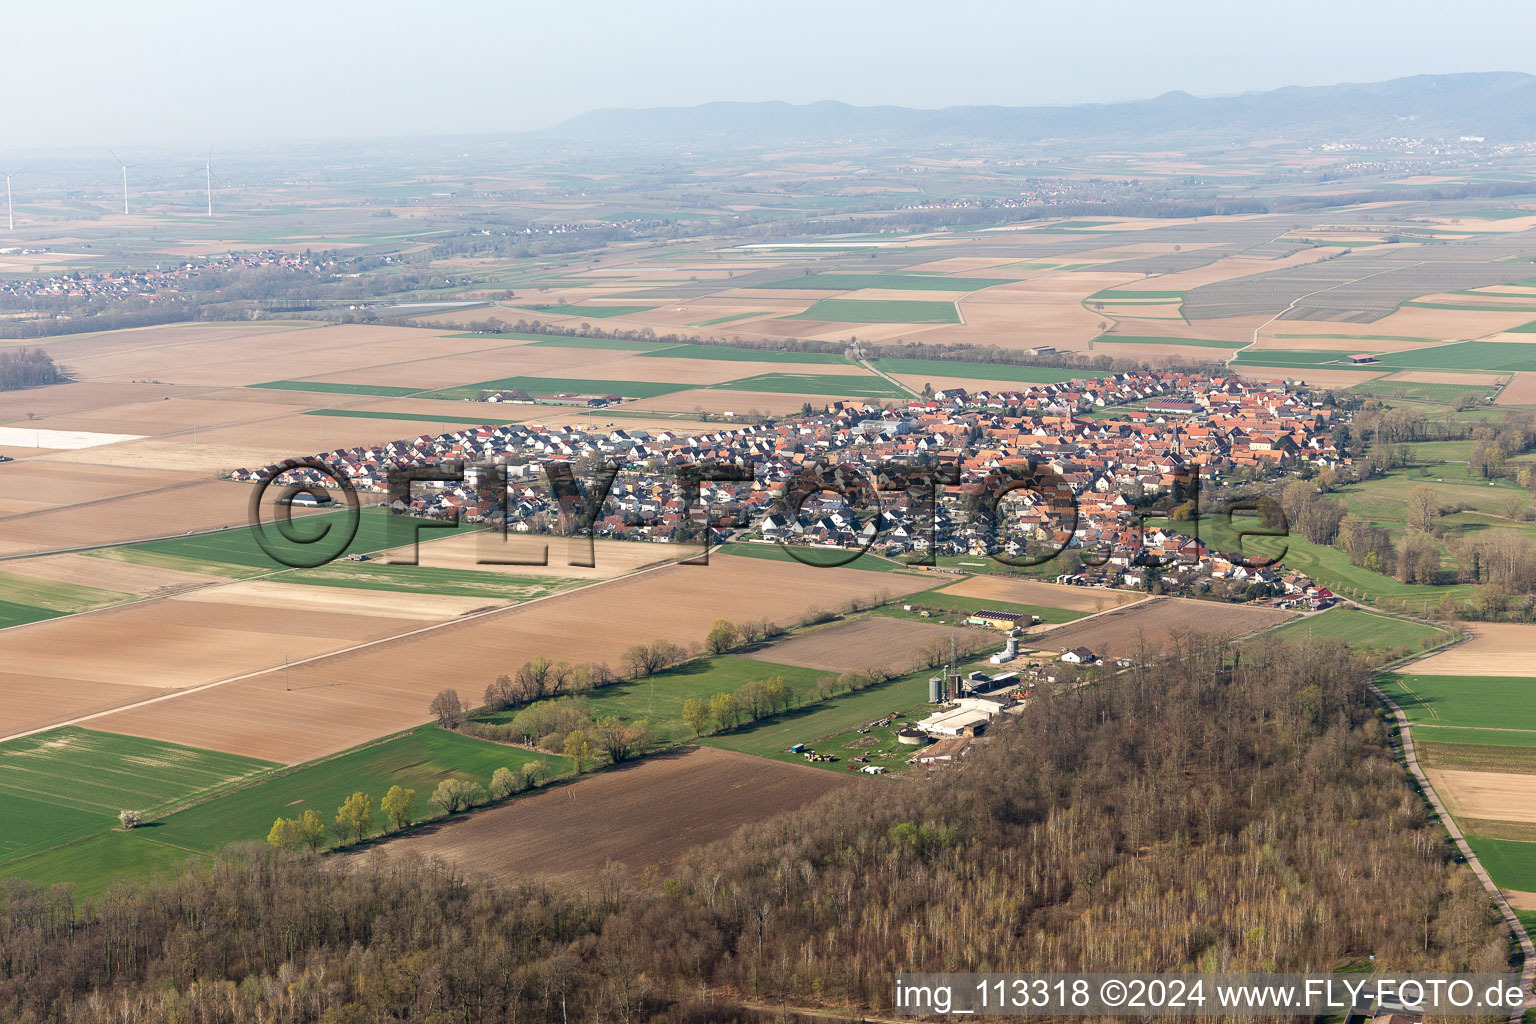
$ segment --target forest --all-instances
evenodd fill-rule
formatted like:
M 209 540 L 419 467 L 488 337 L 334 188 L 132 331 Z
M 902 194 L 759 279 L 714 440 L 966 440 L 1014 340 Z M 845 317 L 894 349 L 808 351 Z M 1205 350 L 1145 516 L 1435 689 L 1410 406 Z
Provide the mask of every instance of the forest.
M 17 350 L 0 352 L 0 391 L 45 386 L 62 382 L 65 378 L 56 366 L 51 356 L 42 350 L 23 347 Z
M 897 971 L 1300 971 L 1373 964 L 1376 970 L 1505 970 L 1512 951 L 1487 895 L 1452 853 L 1394 756 L 1389 729 L 1367 690 L 1368 669 L 1343 647 L 1265 640 L 1233 645 L 1190 632 L 1163 638 L 1166 651 L 1091 686 L 1036 693 L 1017 723 L 1001 726 L 955 770 L 853 788 L 699 850 L 668 873 L 612 865 L 583 889 L 561 890 L 521 878 L 470 878 L 445 865 L 375 854 L 340 859 L 248 846 L 173 879 L 121 886 L 90 902 L 12 879 L 0 891 L 0 1018 L 10 1022 L 312 1022 L 669 1021 L 792 1020 L 751 1007 L 888 1009 Z

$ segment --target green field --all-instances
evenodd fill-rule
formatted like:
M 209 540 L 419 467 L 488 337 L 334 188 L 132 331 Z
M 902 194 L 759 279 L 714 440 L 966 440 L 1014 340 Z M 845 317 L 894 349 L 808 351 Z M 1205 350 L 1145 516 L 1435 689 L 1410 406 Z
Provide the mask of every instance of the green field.
M 304 411 L 304 415 L 344 418 L 354 418 L 441 423 L 446 425 L 487 426 L 501 425 L 515 421 L 488 411 L 487 416 L 469 417 L 450 414 L 430 414 L 361 409 L 336 409 L 324 408 Z M 501 411 L 502 406 L 487 406 L 488 410 Z
M 494 570 L 456 569 L 426 566 L 392 565 L 374 561 L 360 562 L 341 560 L 317 568 L 294 570 L 281 576 L 281 582 L 354 589 L 451 596 L 482 597 L 491 600 L 527 601 L 590 582 L 583 580 L 548 576 L 522 575 Z
M 377 802 L 393 784 L 416 789 L 418 819 L 429 816 L 426 802 L 440 781 L 455 776 L 486 784 L 494 770 L 505 765 L 515 771 L 529 761 L 543 761 L 555 776 L 569 772 L 569 759 L 478 740 L 429 725 L 379 743 L 269 776 L 254 784 L 165 817 L 154 830 L 155 840 L 196 851 L 214 853 L 230 842 L 264 839 L 276 817 L 296 817 L 309 808 L 317 809 L 330 824 L 338 806 L 354 791 L 366 791 Z
M 1536 893 L 1536 843 L 1486 838 L 1468 835 L 1467 842 L 1492 878 L 1495 884 L 1501 888 Z
M 508 391 L 520 389 L 535 397 L 564 393 L 582 395 L 602 395 L 615 394 L 625 398 L 650 398 L 682 390 L 690 385 L 657 382 L 527 377 L 515 376 L 471 384 L 427 393 L 421 397 L 449 400 L 475 400 L 488 391 Z
M 816 302 L 806 311 L 783 318 L 857 324 L 890 324 L 894 323 L 931 324 L 958 324 L 962 322 L 953 302 L 892 300 L 823 299 Z
M 122 546 L 89 553 L 93 555 L 160 567 L 238 577 L 285 569 L 259 546 L 253 526 Z M 359 516 L 356 534 L 339 555 L 375 552 L 410 542 L 412 522 L 429 522 L 415 517 L 397 517 L 379 510 L 365 510 Z M 343 529 L 343 513 L 320 513 L 295 519 L 292 530 L 303 539 L 317 537 L 322 529 Z M 278 551 L 306 559 L 322 549 L 319 545 L 294 544 L 283 539 L 274 524 L 268 524 L 267 534 Z M 445 525 L 423 529 L 419 535 L 423 541 L 440 539 L 456 530 Z M 480 527 L 460 524 L 456 531 L 476 530 Z
M 1243 342 L 1208 339 L 1149 336 L 1130 336 L 1111 334 L 1101 334 L 1093 340 L 1092 345 L 1107 344 L 1130 344 L 1145 345 L 1150 344 L 1208 348 L 1229 350 L 1241 348 L 1247 343 Z
M 1338 363 L 1349 353 L 1341 352 L 1250 348 L 1239 353 L 1234 360 L 1235 365 L 1252 365 L 1285 368 L 1307 368 L 1327 366 L 1331 369 L 1344 368 L 1379 372 L 1379 363 L 1360 366 Z
M 727 734 L 707 737 L 701 742 L 720 748 L 799 762 L 800 757 L 788 753 L 788 748 L 797 743 L 810 743 L 821 737 L 840 733 L 895 711 L 900 711 L 926 702 L 929 671 L 925 670 L 855 693 L 844 694 L 811 706 L 791 710 L 774 718 L 747 725 Z
M 134 595 L 73 584 L 38 579 L 0 572 L 0 628 L 28 623 L 93 609 L 135 599 Z
M 1507 480 L 1490 481 L 1469 475 L 1466 463 L 1453 457 L 1441 462 L 1425 460 L 1432 475 L 1421 476 L 1414 470 L 1399 470 L 1340 488 L 1335 492 L 1351 513 L 1389 528 L 1402 529 L 1405 522 L 1410 494 L 1420 487 L 1427 487 L 1444 506 L 1464 506 L 1472 512 L 1503 515 L 1512 498 L 1519 507 L 1529 503 L 1530 494 Z M 1526 524 L 1510 521 L 1502 524 L 1507 528 L 1521 528 Z M 1412 446 L 1417 458 L 1427 458 L 1418 452 L 1419 446 Z
M 131 832 L 109 831 L 0 865 L 0 876 L 21 878 L 42 885 L 66 884 L 71 886 L 77 898 L 95 898 L 114 882 L 124 879 L 144 880 L 156 877 L 168 877 L 187 860 L 207 860 L 206 855 L 155 841 L 153 828 L 141 828 Z
M 595 318 L 600 319 L 631 315 L 652 310 L 659 307 L 652 305 L 587 305 L 574 304 L 538 307 L 535 311 L 568 316 Z
M 720 655 L 698 659 L 642 680 L 618 683 L 582 694 L 590 704 L 593 719 L 614 715 L 627 722 L 646 720 L 653 726 L 658 742 L 665 744 L 693 739 L 693 733 L 681 719 L 684 702 L 692 697 L 706 700 L 715 693 L 733 693 L 749 683 L 779 676 L 795 692 L 797 702 L 815 699 L 817 680 L 836 673 L 793 666 L 787 666 L 734 655 Z M 519 708 L 486 716 L 481 720 L 496 723 L 512 721 Z
M 1486 303 L 1454 303 L 1415 301 L 1409 301 L 1402 304 L 1406 307 L 1425 308 L 1448 310 L 1500 312 L 1536 312 L 1536 306 L 1521 306 Z
M 310 381 L 279 380 L 249 385 L 247 387 L 319 393 L 362 395 L 386 397 L 402 397 L 418 393 L 421 389 L 393 386 L 334 383 Z
M 1503 371 L 1536 371 L 1536 343 L 1465 341 L 1408 352 L 1378 354 L 1376 365 L 1397 368 Z
M 1536 729 L 1536 677 L 1427 676 L 1388 672 L 1378 679 L 1377 685 L 1397 702 L 1411 722 L 1489 729 Z
M 1507 329 L 1509 333 L 1536 333 L 1536 321 L 1532 321 L 1521 325 Z
M 1182 299 L 1186 292 L 1179 290 L 1152 290 L 1146 291 L 1123 289 L 1105 289 L 1091 295 L 1085 301 L 1096 302 Z
M 1346 341 L 1375 340 L 1413 342 L 1437 342 L 1443 339 L 1426 337 L 1364 334 L 1339 334 L 1335 335 L 1321 334 L 1303 334 L 1277 333 L 1269 336 L 1278 339 L 1313 339 L 1322 338 Z
M 851 398 L 893 399 L 910 397 L 883 379 L 872 375 L 852 375 L 777 373 L 767 373 L 709 386 L 715 390 L 742 391 Z
M 879 289 L 925 291 L 975 291 L 1005 282 L 998 279 L 957 277 L 893 273 L 887 274 L 827 273 L 809 275 L 750 286 L 758 289 L 846 291 L 865 289 Z
M 1283 626 L 1271 634 L 1287 640 L 1304 643 L 1318 639 L 1342 639 L 1359 651 L 1399 650 L 1409 652 L 1426 649 L 1450 639 L 1450 632 L 1440 628 L 1350 607 L 1336 607 L 1320 614 L 1306 617 Z
M 725 544 L 712 549 L 716 553 L 745 557 L 766 559 L 778 561 L 799 561 L 781 545 L 774 543 L 742 543 Z M 902 568 L 897 562 L 867 552 L 842 567 L 882 572 L 896 571 Z M 829 553 L 822 549 L 805 549 L 805 557 L 808 562 L 813 562 L 818 558 L 827 558 Z M 836 557 L 846 557 L 847 552 L 832 552 Z
M 890 374 L 913 375 L 930 375 L 936 377 L 961 378 L 1012 383 L 1055 383 L 1075 379 L 1090 379 L 1106 375 L 1106 371 L 1041 366 L 992 364 L 976 362 L 899 358 L 881 358 L 873 361 L 878 368 Z
M 1351 386 L 1350 390 L 1378 397 L 1427 402 L 1449 405 L 1454 403 L 1464 395 L 1470 395 L 1479 402 L 1495 393 L 1495 389 L 1487 386 L 1474 384 L 1462 385 L 1442 383 L 1427 383 L 1394 381 L 1386 379 L 1376 379 Z
M 1536 731 L 1529 732 L 1441 726 L 1433 722 L 1419 722 L 1415 728 L 1414 735 L 1416 744 L 1427 744 L 1433 746 L 1454 746 L 1458 747 L 1477 746 L 1507 751 L 1513 749 L 1529 750 L 1536 749 Z
M 724 316 L 708 320 L 693 323 L 688 325 L 694 327 L 706 327 L 719 325 L 757 317 L 772 315 L 767 311 L 758 311 Z
M 682 344 L 661 349 L 652 354 L 658 357 L 671 358 L 705 359 L 720 361 L 759 362 L 776 362 L 806 364 L 843 364 L 847 362 L 841 355 L 833 353 L 806 353 L 702 344 Z
M 201 794 L 224 787 L 276 767 L 268 762 L 140 738 L 66 727 L 0 744 L 0 862 L 116 827 L 118 811 L 128 808 L 154 814 Z
M 1070 622 L 1092 613 L 988 599 L 969 598 L 941 593 L 934 590 L 907 595 L 900 603 L 883 606 L 878 612 L 892 617 L 913 618 L 916 614 L 902 610 L 902 603 L 970 615 L 980 609 L 1039 616 L 1043 622 L 1053 624 Z M 1105 611 L 1113 606 L 1106 600 Z M 943 586 L 953 585 L 953 581 L 947 581 Z
M 619 351 L 635 351 L 656 354 L 672 346 L 661 343 L 602 338 L 576 337 L 552 337 L 536 341 L 531 347 L 549 347 Z

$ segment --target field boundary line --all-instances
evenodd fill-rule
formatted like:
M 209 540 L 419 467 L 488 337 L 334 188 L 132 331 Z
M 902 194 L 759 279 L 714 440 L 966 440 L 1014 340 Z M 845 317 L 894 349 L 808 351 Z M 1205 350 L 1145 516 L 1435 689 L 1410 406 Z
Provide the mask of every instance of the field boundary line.
M 1402 758 L 1431 808 L 1474 874 L 1489 893 L 1522 953 L 1522 988 L 1529 1003 L 1536 976 L 1536 947 L 1506 898 L 1482 864 L 1450 814 L 1419 763 L 1411 732 L 1411 725 L 1404 710 L 1377 685 L 1374 675 L 1368 684 L 1369 690 L 1387 709 L 1398 724 Z M 1523 1024 L 1525 1004 L 1510 1013 L 1510 1024 Z

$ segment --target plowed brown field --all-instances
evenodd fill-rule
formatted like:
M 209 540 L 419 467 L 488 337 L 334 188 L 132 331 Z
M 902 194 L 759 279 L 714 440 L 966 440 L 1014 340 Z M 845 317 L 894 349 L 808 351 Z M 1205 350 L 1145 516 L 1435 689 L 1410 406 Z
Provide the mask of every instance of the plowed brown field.
M 487 811 L 418 831 L 384 845 L 383 854 L 439 857 L 463 868 L 504 878 L 531 877 L 589 883 L 610 861 L 625 865 L 627 876 L 636 877 L 648 866 L 670 868 L 690 849 L 727 837 L 745 825 L 804 805 L 845 786 L 878 784 L 860 777 L 698 746 L 681 753 L 651 759 L 519 799 Z

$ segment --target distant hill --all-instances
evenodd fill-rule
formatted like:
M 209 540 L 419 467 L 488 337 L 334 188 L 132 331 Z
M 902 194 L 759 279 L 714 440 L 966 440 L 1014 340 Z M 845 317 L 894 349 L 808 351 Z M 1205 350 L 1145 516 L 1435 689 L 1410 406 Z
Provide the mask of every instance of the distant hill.
M 1470 134 L 1494 142 L 1536 140 L 1536 75 L 1494 72 L 1416 76 L 1375 83 L 1287 88 L 1228 97 L 1200 98 L 1179 91 L 1142 101 L 1057 107 L 963 106 L 929 110 L 894 106 L 858 107 L 832 101 L 808 104 L 720 102 L 685 108 L 607 109 L 586 113 L 540 134 L 546 138 L 576 142 L 658 142 L 727 145 L 769 144 L 787 142 L 1085 142 L 1113 139 L 1123 144 L 1173 141 L 1215 143 L 1281 137 L 1302 140 L 1374 140 L 1395 137 L 1446 139 Z

